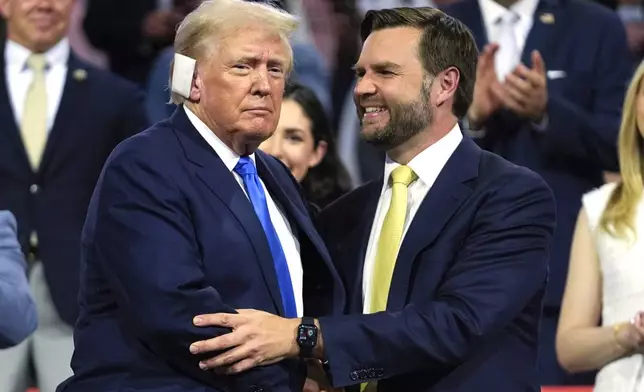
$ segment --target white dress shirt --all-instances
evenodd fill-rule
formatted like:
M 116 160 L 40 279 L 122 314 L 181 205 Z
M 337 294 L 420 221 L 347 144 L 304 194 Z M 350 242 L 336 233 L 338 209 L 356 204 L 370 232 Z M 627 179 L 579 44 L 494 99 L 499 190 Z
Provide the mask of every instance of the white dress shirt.
M 27 93 L 33 78 L 33 72 L 27 67 L 27 59 L 33 52 L 19 44 L 9 40 L 6 44 L 4 53 L 6 61 L 5 74 L 8 85 L 8 90 L 15 120 L 20 128 Z M 51 131 L 64 89 L 68 66 L 67 65 L 70 53 L 70 47 L 67 39 L 63 39 L 48 51 L 44 53 L 47 61 L 46 75 L 45 79 L 47 95 L 47 129 Z
M 265 194 L 271 221 L 276 231 L 286 258 L 292 283 L 298 317 L 302 317 L 303 313 L 303 300 L 302 296 L 303 284 L 303 270 L 301 261 L 299 240 L 297 239 L 285 214 L 277 205 L 268 191 L 262 180 L 260 179 L 261 184 Z M 242 177 L 233 171 L 240 158 L 240 156 L 230 148 L 209 129 L 207 125 L 200 120 L 191 110 L 184 106 L 185 111 L 190 121 L 200 134 L 214 150 L 229 170 L 234 176 L 241 188 L 246 193 Z M 255 163 L 255 155 L 251 153 L 250 157 Z
M 402 242 L 422 202 L 447 162 L 462 140 L 462 132 L 457 124 L 448 134 L 413 158 L 408 165 L 419 178 L 408 187 L 408 196 L 407 211 L 403 233 Z M 383 186 L 374 219 L 365 256 L 365 260 L 363 272 L 363 296 L 364 312 L 368 313 L 371 296 L 372 281 L 378 241 L 383 223 L 391 201 L 392 188 L 389 179 L 393 170 L 400 165 L 387 157 L 385 162 Z M 433 206 L 438 210 L 442 206 Z
M 500 35 L 504 32 L 497 22 L 502 17 L 509 11 L 513 12 L 519 17 L 518 21 L 514 24 L 514 36 L 517 47 L 515 55 L 514 63 L 518 64 L 520 60 L 528 35 L 533 25 L 534 14 L 538 4 L 539 0 L 519 0 L 508 8 L 502 6 L 493 0 L 479 0 L 479 4 L 489 43 L 498 43 L 501 39 Z M 526 65 L 530 67 L 531 63 Z

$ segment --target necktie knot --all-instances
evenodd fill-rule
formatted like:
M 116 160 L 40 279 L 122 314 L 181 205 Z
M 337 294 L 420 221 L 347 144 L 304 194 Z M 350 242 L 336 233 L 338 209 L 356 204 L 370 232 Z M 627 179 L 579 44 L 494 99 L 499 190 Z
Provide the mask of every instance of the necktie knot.
M 46 57 L 42 54 L 32 54 L 28 57 L 27 61 L 27 65 L 32 71 L 37 72 L 43 72 L 47 66 L 47 62 Z
M 414 181 L 418 178 L 416 174 L 410 167 L 405 165 L 401 165 L 394 169 L 391 174 L 391 178 L 392 184 L 400 183 L 407 187 Z
M 255 165 L 251 158 L 247 156 L 242 156 L 239 160 L 234 169 L 235 172 L 241 176 L 251 175 L 255 175 L 257 174 Z
M 516 24 L 519 20 L 520 18 L 519 14 L 513 11 L 509 10 L 497 19 L 496 24 L 501 25 L 512 26 Z

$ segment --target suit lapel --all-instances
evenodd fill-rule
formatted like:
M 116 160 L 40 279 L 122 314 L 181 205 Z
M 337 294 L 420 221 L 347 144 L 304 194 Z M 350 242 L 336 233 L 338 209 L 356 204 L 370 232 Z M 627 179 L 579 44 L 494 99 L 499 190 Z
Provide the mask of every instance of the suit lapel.
M 297 224 L 298 228 L 307 236 L 316 249 L 331 273 L 335 282 L 341 282 L 340 276 L 335 269 L 327 248 L 314 227 L 312 222 L 305 211 L 306 208 L 300 195 L 295 192 L 295 184 L 291 187 L 282 185 L 286 181 L 278 182 L 278 170 L 282 170 L 276 164 L 269 165 L 271 158 L 267 157 L 263 152 L 257 151 L 255 155 L 259 174 L 270 194 L 280 205 L 284 210 L 288 216 L 293 218 Z M 344 303 L 344 288 L 340 285 L 336 284 L 334 287 L 334 298 Z M 282 177 L 287 176 L 283 169 Z M 291 179 L 285 179 L 287 182 Z
M 67 73 L 62 96 L 52 128 L 49 133 L 42 159 L 40 168 L 40 172 L 45 172 L 52 163 L 56 156 L 65 156 L 65 152 L 60 150 L 63 145 L 61 142 L 73 127 L 74 121 L 74 117 L 78 108 L 83 107 L 82 100 L 84 96 L 83 91 L 90 81 L 78 76 L 84 75 L 87 76 L 87 71 L 83 65 L 77 60 L 73 54 L 70 54 Z
M 465 138 L 452 155 L 422 202 L 409 228 L 401 245 L 393 275 L 386 309 L 395 311 L 401 309 L 405 304 L 412 267 L 419 253 L 434 242 L 440 234 L 443 228 L 471 193 L 472 189 L 465 183 L 478 175 L 478 169 L 480 150 L 469 138 Z
M 565 26 L 563 15 L 564 9 L 558 0 L 541 0 L 534 15 L 533 25 L 527 37 L 522 54 L 521 62 L 530 68 L 532 65 L 531 54 L 533 50 L 538 50 L 545 61 L 547 66 L 547 59 L 552 58 L 551 53 L 554 53 L 557 47 L 556 42 L 553 38 L 561 36 L 557 32 Z
M 374 181 L 367 184 L 355 192 L 362 192 L 362 195 L 358 195 L 355 199 L 363 208 L 356 208 L 356 214 L 355 225 L 352 230 L 348 232 L 342 244 L 343 248 L 338 253 L 344 255 L 343 259 L 337 261 L 338 268 L 349 269 L 343 274 L 356 283 L 348 286 L 355 289 L 348 296 L 349 311 L 363 313 L 363 273 L 366 254 L 367 249 L 375 215 L 380 197 L 383 181 L 381 177 L 378 181 Z
M 6 78 L 4 50 L 0 50 L 0 54 L 2 61 L 2 69 L 3 73 L 0 78 L 0 124 L 2 124 L 2 132 L 3 142 L 11 146 L 14 159 L 8 159 L 7 162 L 12 161 L 17 167 L 26 168 L 31 174 L 31 168 L 20 132 L 19 125 L 19 120 L 15 118 L 11 101 L 9 94 L 8 85 Z
M 171 119 L 186 153 L 187 159 L 195 165 L 196 174 L 222 203 L 226 205 L 242 227 L 252 245 L 274 304 L 280 315 L 284 315 L 284 311 L 279 287 L 271 252 L 262 226 L 250 202 L 234 176 L 193 126 L 184 111 L 183 107 L 179 106 L 175 111 Z

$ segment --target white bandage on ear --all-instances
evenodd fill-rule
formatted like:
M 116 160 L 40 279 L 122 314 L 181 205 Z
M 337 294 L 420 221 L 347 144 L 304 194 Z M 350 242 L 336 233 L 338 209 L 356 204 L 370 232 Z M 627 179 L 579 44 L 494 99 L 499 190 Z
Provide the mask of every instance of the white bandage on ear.
M 179 94 L 185 98 L 189 99 L 191 91 L 195 68 L 196 60 L 181 54 L 175 53 L 172 77 L 172 92 Z

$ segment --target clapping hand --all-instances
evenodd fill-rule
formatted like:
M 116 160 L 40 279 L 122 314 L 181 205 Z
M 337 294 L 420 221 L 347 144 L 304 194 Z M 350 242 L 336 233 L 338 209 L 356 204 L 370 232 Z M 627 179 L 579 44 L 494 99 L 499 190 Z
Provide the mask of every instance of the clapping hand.
M 503 106 L 521 116 L 535 122 L 539 122 L 543 119 L 546 109 L 548 98 L 546 72 L 546 68 L 543 59 L 538 51 L 532 51 L 532 69 L 523 64 L 519 64 L 514 71 L 508 74 L 500 88 L 493 89 L 495 97 L 502 102 Z

